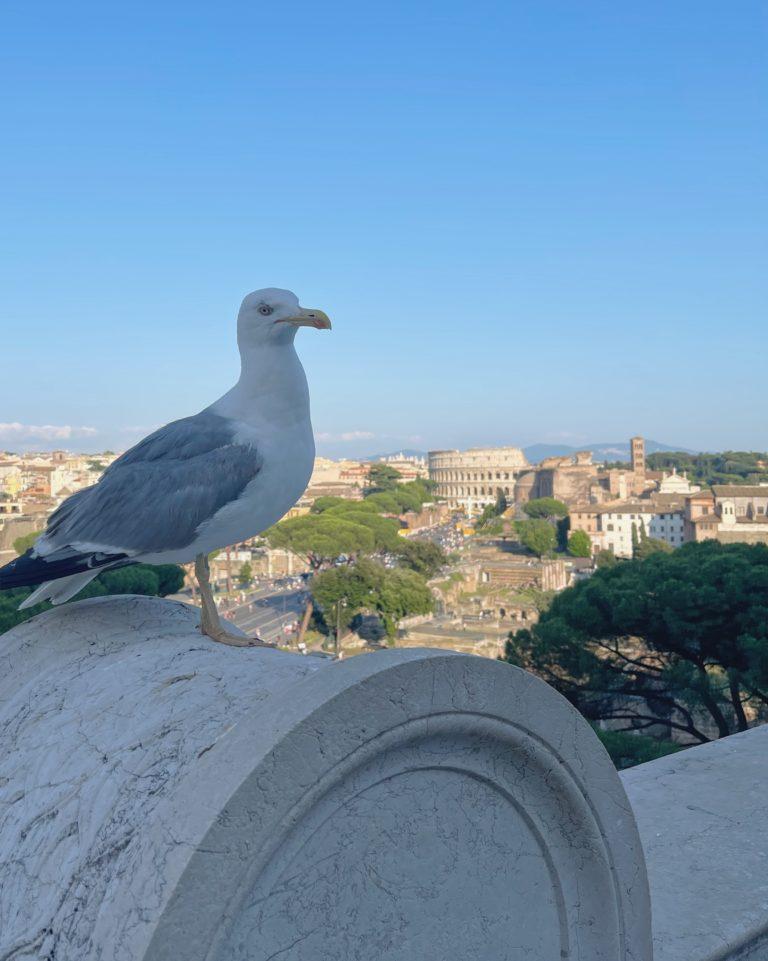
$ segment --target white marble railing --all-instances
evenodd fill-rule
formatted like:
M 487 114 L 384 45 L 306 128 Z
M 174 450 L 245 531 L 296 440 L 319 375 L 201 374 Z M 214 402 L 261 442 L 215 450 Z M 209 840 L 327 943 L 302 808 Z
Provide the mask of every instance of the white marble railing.
M 633 815 L 619 777 L 590 728 L 567 702 L 539 680 L 506 664 L 431 650 L 391 650 L 337 662 L 261 649 L 233 649 L 213 644 L 196 633 L 196 611 L 170 602 L 140 597 L 83 601 L 43 615 L 0 638 L 0 862 L 0 961 L 449 961 L 651 961 L 651 918 L 645 861 Z M 675 947 L 674 905 L 693 911 L 693 898 L 673 897 L 688 853 L 707 846 L 682 829 L 654 834 L 677 813 L 662 798 L 678 775 L 647 776 L 639 768 L 623 778 L 637 811 L 663 904 L 654 902 L 664 938 L 656 961 L 691 961 L 738 955 L 685 953 Z M 696 925 L 734 946 L 739 933 L 725 931 L 729 911 L 709 912 L 720 882 L 714 876 L 689 878 L 703 893 Z M 657 773 L 719 749 L 718 744 L 646 766 Z M 750 871 L 763 861 L 745 843 L 736 855 Z M 719 838 L 723 814 L 709 812 L 714 821 L 700 824 Z M 745 875 L 740 888 L 756 890 L 764 881 Z M 663 873 L 664 847 L 678 872 Z M 674 805 L 695 802 L 680 791 Z M 735 890 L 726 902 L 738 915 Z M 700 817 L 686 808 L 680 818 Z
M 646 856 L 652 899 L 655 961 L 766 961 L 768 957 L 768 726 L 764 726 L 624 771 L 621 776 L 636 816 Z

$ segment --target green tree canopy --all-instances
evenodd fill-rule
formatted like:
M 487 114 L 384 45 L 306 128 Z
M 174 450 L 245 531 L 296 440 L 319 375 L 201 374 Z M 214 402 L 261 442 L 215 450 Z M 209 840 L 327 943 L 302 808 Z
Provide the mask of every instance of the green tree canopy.
M 497 521 L 507 508 L 507 501 L 502 489 L 498 487 L 495 502 L 485 506 L 475 522 L 475 526 L 476 530 L 486 533 L 497 532 L 501 532 L 502 527 Z
M 579 557 L 591 557 L 592 549 L 591 541 L 588 534 L 582 530 L 574 530 L 568 539 L 568 551 L 572 556 Z
M 246 561 L 241 566 L 236 578 L 241 586 L 246 586 L 253 580 L 253 572 L 251 564 Z
M 396 488 L 402 475 L 394 468 L 385 463 L 378 462 L 371 465 L 368 477 L 368 488 L 372 493 L 392 490 Z
M 396 514 L 400 514 L 402 509 L 400 500 L 395 496 L 393 492 L 378 492 L 372 494 L 366 498 L 366 503 L 375 505 L 376 510 L 382 513 Z
M 551 497 L 543 497 L 530 500 L 523 505 L 523 510 L 529 518 L 536 519 L 550 518 L 553 519 L 566 517 L 568 513 L 567 505 L 561 501 Z
M 613 567 L 620 562 L 613 551 L 608 549 L 600 549 L 595 556 L 595 561 L 597 568 Z
M 640 524 L 639 532 L 633 523 L 632 532 L 633 557 L 640 560 L 644 559 L 654 553 L 660 552 L 665 553 L 671 553 L 674 549 L 671 545 L 664 541 L 659 539 L 648 537 L 644 522 Z
M 324 512 L 331 511 L 337 514 L 344 513 L 358 512 L 372 514 L 379 513 L 375 500 L 368 499 L 360 500 L 354 500 L 343 498 L 328 498 L 329 501 L 333 500 L 336 503 L 330 504 L 321 511 Z
M 378 486 L 368 488 L 365 492 L 365 502 L 372 502 L 377 505 L 378 510 L 389 513 L 400 513 L 411 510 L 416 511 L 420 510 L 423 504 L 432 499 L 432 493 L 433 487 L 427 482 L 420 479 L 407 483 L 395 483 L 385 488 Z
M 667 740 L 662 740 L 636 733 L 631 733 L 619 730 L 605 730 L 595 727 L 595 732 L 610 756 L 615 766 L 619 769 L 624 769 L 683 750 L 683 746 Z
M 693 482 L 702 485 L 737 483 L 757 484 L 768 482 L 768 452 L 725 451 L 720 453 L 694 454 L 683 452 L 657 452 L 648 455 L 647 460 L 648 467 L 653 470 L 670 470 L 674 468 L 680 473 L 685 473 Z
M 184 571 L 180 566 L 173 564 L 164 564 L 162 565 L 154 565 L 152 569 L 158 577 L 158 594 L 161 596 L 178 593 L 183 587 L 185 579 L 185 575 Z
M 310 509 L 310 513 L 321 513 L 333 507 L 342 505 L 352 503 L 349 499 L 335 496 L 321 496 L 315 500 Z
M 486 537 L 502 536 L 505 532 L 505 524 L 503 518 L 495 516 L 485 520 L 482 524 L 478 521 L 475 527 L 477 534 Z
M 371 511 L 356 509 L 349 509 L 343 506 L 338 506 L 326 511 L 324 517 L 336 517 L 365 527 L 370 530 L 374 538 L 373 550 L 378 551 L 396 551 L 401 538 L 398 533 L 400 526 L 398 521 Z
M 13 540 L 13 548 L 17 554 L 21 555 L 31 548 L 35 542 L 40 536 L 43 531 L 32 531 Z
M 320 514 L 309 514 L 282 521 L 266 531 L 264 535 L 271 547 L 284 548 L 306 559 L 315 577 L 324 565 L 343 555 L 349 557 L 372 552 L 375 548 L 375 537 L 373 531 L 363 524 L 351 521 L 348 516 L 338 517 L 327 511 Z M 312 615 L 314 604 L 313 595 L 309 595 L 299 629 L 298 642 L 302 641 Z
M 79 592 L 73 600 L 78 600 L 97 596 L 127 594 L 138 594 L 150 596 L 161 596 L 178 592 L 184 581 L 184 570 L 176 565 L 156 565 L 137 564 L 102 572 L 98 577 Z M 23 611 L 18 611 L 18 605 L 30 595 L 33 588 L 26 587 L 0 591 L 0 634 L 43 611 L 51 608 L 50 603 L 45 602 Z
M 338 612 L 342 626 L 347 627 L 361 611 L 378 611 L 383 617 L 388 633 L 393 633 L 397 621 L 407 615 L 429 613 L 433 608 L 433 597 L 423 577 L 414 571 L 397 569 L 389 570 L 379 563 L 367 558 L 362 558 L 353 566 L 326 570 L 312 580 L 312 594 L 316 604 L 324 614 L 327 623 L 334 623 Z M 337 604 L 343 600 L 346 606 L 337 608 Z
M 525 521 L 519 521 L 514 524 L 520 542 L 531 551 L 540 557 L 555 549 L 557 541 L 556 531 L 552 524 L 545 520 L 536 519 Z
M 560 593 L 535 627 L 512 634 L 506 648 L 506 658 L 543 676 L 590 718 L 619 720 L 635 728 L 662 722 L 689 735 L 695 741 L 705 741 L 710 737 L 701 720 L 707 717 L 721 737 L 748 728 L 747 711 L 768 707 L 768 546 L 707 542 L 687 543 L 672 553 L 655 552 L 642 561 L 633 560 L 598 569 L 590 579 Z
M 428 578 L 434 576 L 447 562 L 446 556 L 439 546 L 432 542 L 399 537 L 395 552 L 400 560 L 402 565 Z
M 326 563 L 343 555 L 350 556 L 374 550 L 375 537 L 369 528 L 345 518 L 330 516 L 325 512 L 319 515 L 306 515 L 284 520 L 263 533 L 271 547 L 285 548 L 306 559 L 313 571 L 317 571 Z

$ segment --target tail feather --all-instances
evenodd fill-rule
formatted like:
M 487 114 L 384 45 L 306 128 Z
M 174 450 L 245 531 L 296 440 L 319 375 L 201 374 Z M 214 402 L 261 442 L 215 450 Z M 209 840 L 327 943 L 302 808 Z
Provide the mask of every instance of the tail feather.
M 49 601 L 55 605 L 63 603 L 73 597 L 93 579 L 98 575 L 99 569 L 79 573 L 59 578 L 53 581 L 47 581 L 42 584 L 28 597 L 19 606 L 18 610 L 24 610 L 44 601 Z
M 0 569 L 0 590 L 40 584 L 87 572 L 98 573 L 102 568 L 120 565 L 128 558 L 124 553 L 109 554 L 103 553 L 83 553 L 71 548 L 63 549 L 47 555 L 37 554 L 33 548 Z

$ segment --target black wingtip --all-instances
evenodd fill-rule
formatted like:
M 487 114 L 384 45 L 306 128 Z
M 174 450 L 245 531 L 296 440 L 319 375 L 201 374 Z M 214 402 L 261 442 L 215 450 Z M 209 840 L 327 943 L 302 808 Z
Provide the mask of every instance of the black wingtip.
M 49 558 L 34 554 L 34 548 L 30 548 L 27 552 L 0 569 L 0 590 L 36 585 L 48 581 L 90 570 L 112 566 L 125 558 L 125 554 L 108 555 L 71 552 L 64 556 L 53 556 Z

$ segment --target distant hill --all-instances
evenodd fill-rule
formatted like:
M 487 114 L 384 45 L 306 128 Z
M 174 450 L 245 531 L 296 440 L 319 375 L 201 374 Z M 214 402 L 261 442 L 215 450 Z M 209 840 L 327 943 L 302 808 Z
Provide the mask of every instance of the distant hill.
M 548 457 L 565 456 L 584 450 L 592 451 L 596 462 L 630 460 L 630 450 L 628 441 L 606 443 L 584 444 L 577 447 L 564 444 L 535 444 L 527 446 L 523 450 L 529 462 L 535 464 Z M 370 462 L 403 454 L 408 457 L 427 458 L 427 451 L 407 448 L 383 453 L 365 455 L 361 460 Z M 672 446 L 652 440 L 646 440 L 646 454 L 656 453 L 679 452 L 693 454 L 698 452 L 679 446 Z
M 559 456 L 563 457 L 579 451 L 591 450 L 595 461 L 630 461 L 630 447 L 628 441 L 602 443 L 586 443 L 577 447 L 561 444 L 534 444 L 523 449 L 526 456 L 531 463 L 538 463 L 546 458 Z M 680 452 L 692 454 L 696 452 L 680 446 L 671 446 L 652 440 L 646 440 L 645 445 L 647 454 L 659 452 Z

